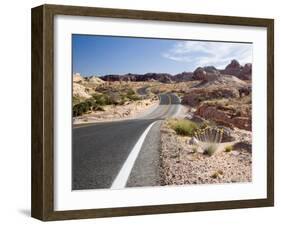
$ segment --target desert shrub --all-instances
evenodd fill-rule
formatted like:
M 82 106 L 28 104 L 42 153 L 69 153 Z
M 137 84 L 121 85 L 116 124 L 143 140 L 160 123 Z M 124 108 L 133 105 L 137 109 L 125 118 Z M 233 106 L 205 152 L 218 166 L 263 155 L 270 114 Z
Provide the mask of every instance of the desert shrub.
M 200 129 L 196 130 L 194 135 L 196 139 L 197 139 L 204 142 L 211 143 L 221 143 L 223 138 L 223 129 L 222 129 L 218 127 L 214 127 L 206 125 L 206 126 L 201 124 L 200 127 Z
M 75 117 L 79 116 L 83 114 L 82 108 L 80 108 L 79 104 L 75 104 L 77 105 L 74 105 L 72 110 L 73 114 L 74 118 Z
M 121 94 L 121 96 L 123 100 L 127 100 L 136 101 L 141 99 L 136 93 L 133 89 L 127 89 L 125 93 Z
M 101 106 L 96 104 L 96 106 L 95 104 L 92 108 L 93 111 L 104 111 L 104 108 Z
M 218 172 L 214 172 L 211 176 L 211 178 L 215 179 L 219 177 L 219 176 Z
M 127 97 L 129 100 L 136 101 L 141 100 L 141 98 L 137 95 L 127 95 Z
M 72 104 L 73 106 L 77 104 L 78 104 L 83 101 L 82 99 L 76 96 L 73 96 L 72 100 Z
M 205 147 L 204 152 L 204 154 L 211 156 L 215 153 L 217 149 L 217 145 L 215 144 L 209 144 Z
M 215 172 L 210 176 L 214 179 L 215 179 L 223 175 L 223 171 L 221 170 L 219 170 Z
M 197 152 L 197 147 L 195 146 L 192 147 L 192 152 L 195 153 Z
M 79 116 L 80 116 L 84 113 L 89 112 L 87 111 L 91 110 L 91 107 L 89 103 L 87 102 L 82 102 L 73 106 L 73 115 L 74 117 Z
M 95 103 L 101 106 L 109 105 L 114 104 L 115 104 L 115 102 L 113 98 L 109 95 L 105 94 L 93 94 L 92 97 L 94 99 Z
M 233 150 L 233 146 L 231 145 L 229 145 L 225 147 L 225 152 L 231 152 Z
M 128 89 L 126 94 L 128 95 L 126 96 L 130 96 L 135 95 L 135 91 L 132 89 Z
M 193 136 L 195 131 L 199 128 L 198 127 L 197 124 L 189 120 L 181 119 L 182 120 L 178 120 L 171 122 L 171 127 L 178 135 L 189 136 Z
M 75 117 L 83 115 L 83 114 L 88 112 L 92 110 L 95 111 L 104 111 L 104 110 L 100 104 L 98 104 L 94 98 L 90 98 L 86 100 L 85 101 L 74 105 L 72 109 L 73 115 L 73 117 Z

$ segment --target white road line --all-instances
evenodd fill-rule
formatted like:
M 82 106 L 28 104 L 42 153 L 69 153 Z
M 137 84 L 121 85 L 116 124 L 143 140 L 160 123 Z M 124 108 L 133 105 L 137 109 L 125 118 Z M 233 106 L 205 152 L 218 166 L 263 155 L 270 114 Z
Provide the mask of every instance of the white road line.
M 115 179 L 112 184 L 111 189 L 121 189 L 125 187 L 128 179 L 130 175 L 132 169 L 140 151 L 144 141 L 148 133 L 151 128 L 156 122 L 156 121 L 149 125 L 140 137 L 139 139 L 133 148 Z

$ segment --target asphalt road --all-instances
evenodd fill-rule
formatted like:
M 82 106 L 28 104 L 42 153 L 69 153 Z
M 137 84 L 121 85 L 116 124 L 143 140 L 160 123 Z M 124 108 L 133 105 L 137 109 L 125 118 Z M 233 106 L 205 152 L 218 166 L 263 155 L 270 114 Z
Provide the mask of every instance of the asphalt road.
M 161 94 L 159 106 L 150 114 L 138 119 L 99 123 L 83 125 L 73 128 L 72 141 L 72 190 L 110 188 L 112 184 L 130 153 L 142 134 L 151 123 L 173 116 L 178 111 L 180 100 L 173 94 Z M 158 177 L 158 160 L 159 128 L 160 128 L 158 121 L 150 130 L 145 139 L 138 157 L 128 179 L 127 187 L 157 185 Z
M 137 90 L 137 93 L 142 96 L 143 96 L 147 94 L 147 88 L 150 86 L 144 86 L 146 87 L 142 87 Z

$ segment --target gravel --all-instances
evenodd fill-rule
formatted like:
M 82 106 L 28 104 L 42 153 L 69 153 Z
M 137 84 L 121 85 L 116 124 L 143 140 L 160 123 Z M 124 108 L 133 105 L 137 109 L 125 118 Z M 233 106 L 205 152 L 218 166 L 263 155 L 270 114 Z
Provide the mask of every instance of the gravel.
M 177 136 L 174 131 L 168 128 L 167 124 L 163 123 L 161 130 L 161 144 L 160 165 L 161 181 L 162 185 L 173 185 L 196 184 L 232 183 L 237 182 L 252 182 L 252 152 L 244 149 L 234 149 L 229 152 L 224 152 L 224 147 L 230 143 L 222 143 L 216 152 L 211 156 L 203 154 L 204 144 L 192 145 L 189 144 L 190 137 Z M 242 136 L 243 131 L 239 129 L 238 135 Z M 241 141 L 238 140 L 230 144 L 234 144 Z M 248 137 L 251 137 L 248 131 L 247 131 Z M 247 136 L 243 135 L 243 140 Z

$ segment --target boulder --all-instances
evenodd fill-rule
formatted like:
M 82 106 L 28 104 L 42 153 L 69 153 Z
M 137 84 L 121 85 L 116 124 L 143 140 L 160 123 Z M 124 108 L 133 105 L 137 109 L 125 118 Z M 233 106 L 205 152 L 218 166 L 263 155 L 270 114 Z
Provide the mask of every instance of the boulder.
M 233 145 L 233 149 L 244 150 L 250 152 L 252 152 L 252 143 L 250 141 L 244 140 L 246 141 L 241 141 L 236 143 Z
M 199 141 L 194 137 L 193 137 L 189 140 L 189 144 L 192 145 L 198 145 L 199 143 Z
M 217 128 L 221 129 L 223 130 L 222 141 L 223 142 L 231 142 L 236 140 L 237 138 L 236 134 L 235 134 L 234 130 L 231 129 L 225 126 L 218 126 Z

